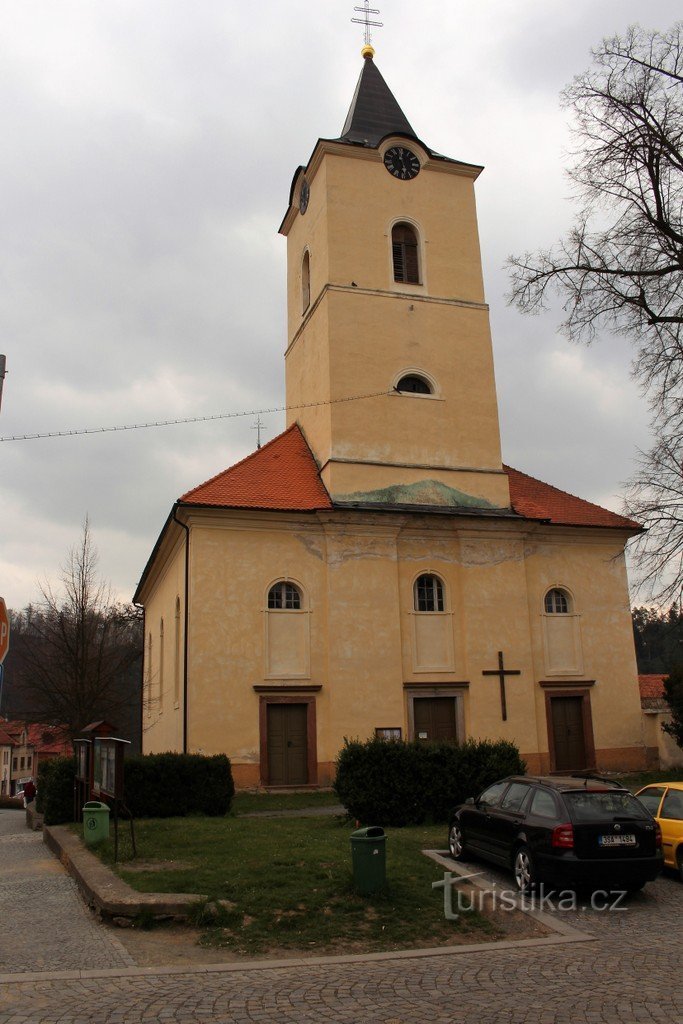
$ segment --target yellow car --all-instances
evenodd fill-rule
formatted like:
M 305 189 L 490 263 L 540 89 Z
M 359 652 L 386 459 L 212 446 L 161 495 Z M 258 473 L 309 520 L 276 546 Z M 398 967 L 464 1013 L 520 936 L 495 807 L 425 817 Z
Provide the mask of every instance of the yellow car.
M 635 794 L 638 798 L 656 819 L 661 827 L 664 862 L 667 866 L 676 869 L 683 882 L 683 782 L 652 783 Z

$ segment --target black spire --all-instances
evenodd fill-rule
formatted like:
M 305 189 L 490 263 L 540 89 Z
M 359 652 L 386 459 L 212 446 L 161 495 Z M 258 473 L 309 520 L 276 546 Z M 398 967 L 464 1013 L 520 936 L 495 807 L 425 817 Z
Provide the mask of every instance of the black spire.
M 370 55 L 365 55 L 364 64 L 340 138 L 343 141 L 376 147 L 384 136 L 392 134 L 402 134 L 416 138 L 415 133 Z

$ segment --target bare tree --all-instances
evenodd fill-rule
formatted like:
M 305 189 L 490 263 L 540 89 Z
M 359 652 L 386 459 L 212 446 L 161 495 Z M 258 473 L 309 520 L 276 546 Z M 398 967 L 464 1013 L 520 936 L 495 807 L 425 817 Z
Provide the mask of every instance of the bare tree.
M 511 301 L 524 311 L 538 312 L 545 307 L 550 292 L 560 294 L 566 316 L 561 326 L 570 340 L 591 342 L 600 328 L 630 338 L 635 347 L 633 371 L 650 402 L 658 442 L 650 452 L 641 453 L 640 469 L 630 484 L 627 511 L 649 527 L 649 535 L 639 548 L 643 578 L 660 597 L 672 597 L 683 585 L 681 510 L 683 483 L 681 459 L 683 372 L 683 22 L 664 32 L 647 32 L 634 26 L 623 36 L 605 40 L 593 53 L 594 67 L 576 78 L 563 93 L 563 104 L 573 112 L 576 147 L 568 174 L 581 207 L 573 228 L 555 249 L 511 258 Z
M 77 735 L 88 722 L 104 717 L 128 719 L 139 694 L 139 671 L 134 670 L 141 660 L 142 630 L 140 615 L 134 607 L 113 603 L 110 586 L 98 579 L 97 570 L 98 557 L 86 518 L 80 542 L 71 549 L 61 572 L 61 592 L 57 592 L 47 583 L 41 585 L 41 600 L 12 618 L 13 631 L 21 638 L 20 657 L 16 672 L 31 719 L 65 725 L 71 737 Z

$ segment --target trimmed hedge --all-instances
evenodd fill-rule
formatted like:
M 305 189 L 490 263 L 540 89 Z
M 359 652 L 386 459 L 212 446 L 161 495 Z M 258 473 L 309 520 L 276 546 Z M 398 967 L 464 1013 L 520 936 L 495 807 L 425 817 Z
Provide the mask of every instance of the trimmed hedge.
M 389 741 L 374 738 L 364 742 L 347 740 L 337 759 L 334 789 L 350 815 L 365 824 L 396 826 L 447 821 L 453 808 L 497 780 L 511 774 L 524 774 L 526 767 L 515 745 L 507 741 L 469 740 L 462 744 Z
M 184 816 L 200 812 L 210 816 L 223 816 L 229 811 L 234 793 L 234 786 L 229 759 L 224 755 L 207 756 L 195 754 L 162 753 L 130 757 L 125 760 L 125 803 L 135 818 L 155 818 Z
M 74 798 L 75 757 L 57 757 L 39 762 L 37 783 L 36 810 L 44 815 L 44 822 L 47 826 L 73 821 Z
M 130 757 L 125 760 L 124 775 L 124 801 L 135 818 L 173 817 L 201 813 L 211 816 L 223 816 L 229 811 L 234 793 L 234 786 L 229 759 L 224 755 L 211 756 L 165 753 Z M 75 758 L 55 758 L 39 764 L 37 787 L 37 810 L 44 815 L 45 824 L 50 825 L 73 821 L 75 774 Z

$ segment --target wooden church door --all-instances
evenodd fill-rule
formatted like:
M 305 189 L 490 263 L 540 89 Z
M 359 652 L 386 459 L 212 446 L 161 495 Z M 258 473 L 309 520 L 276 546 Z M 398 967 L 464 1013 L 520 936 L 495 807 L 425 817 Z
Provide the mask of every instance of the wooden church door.
M 275 786 L 282 785 L 304 785 L 308 783 L 307 716 L 307 705 L 292 703 L 274 703 L 268 705 L 267 714 L 268 783 Z
M 583 714 L 583 697 L 552 697 L 551 704 L 552 723 L 555 757 L 555 771 L 581 770 L 587 767 Z
M 414 698 L 414 735 L 416 739 L 446 741 L 457 739 L 457 731 L 455 707 L 455 699 L 451 697 L 445 697 L 425 698 Z

